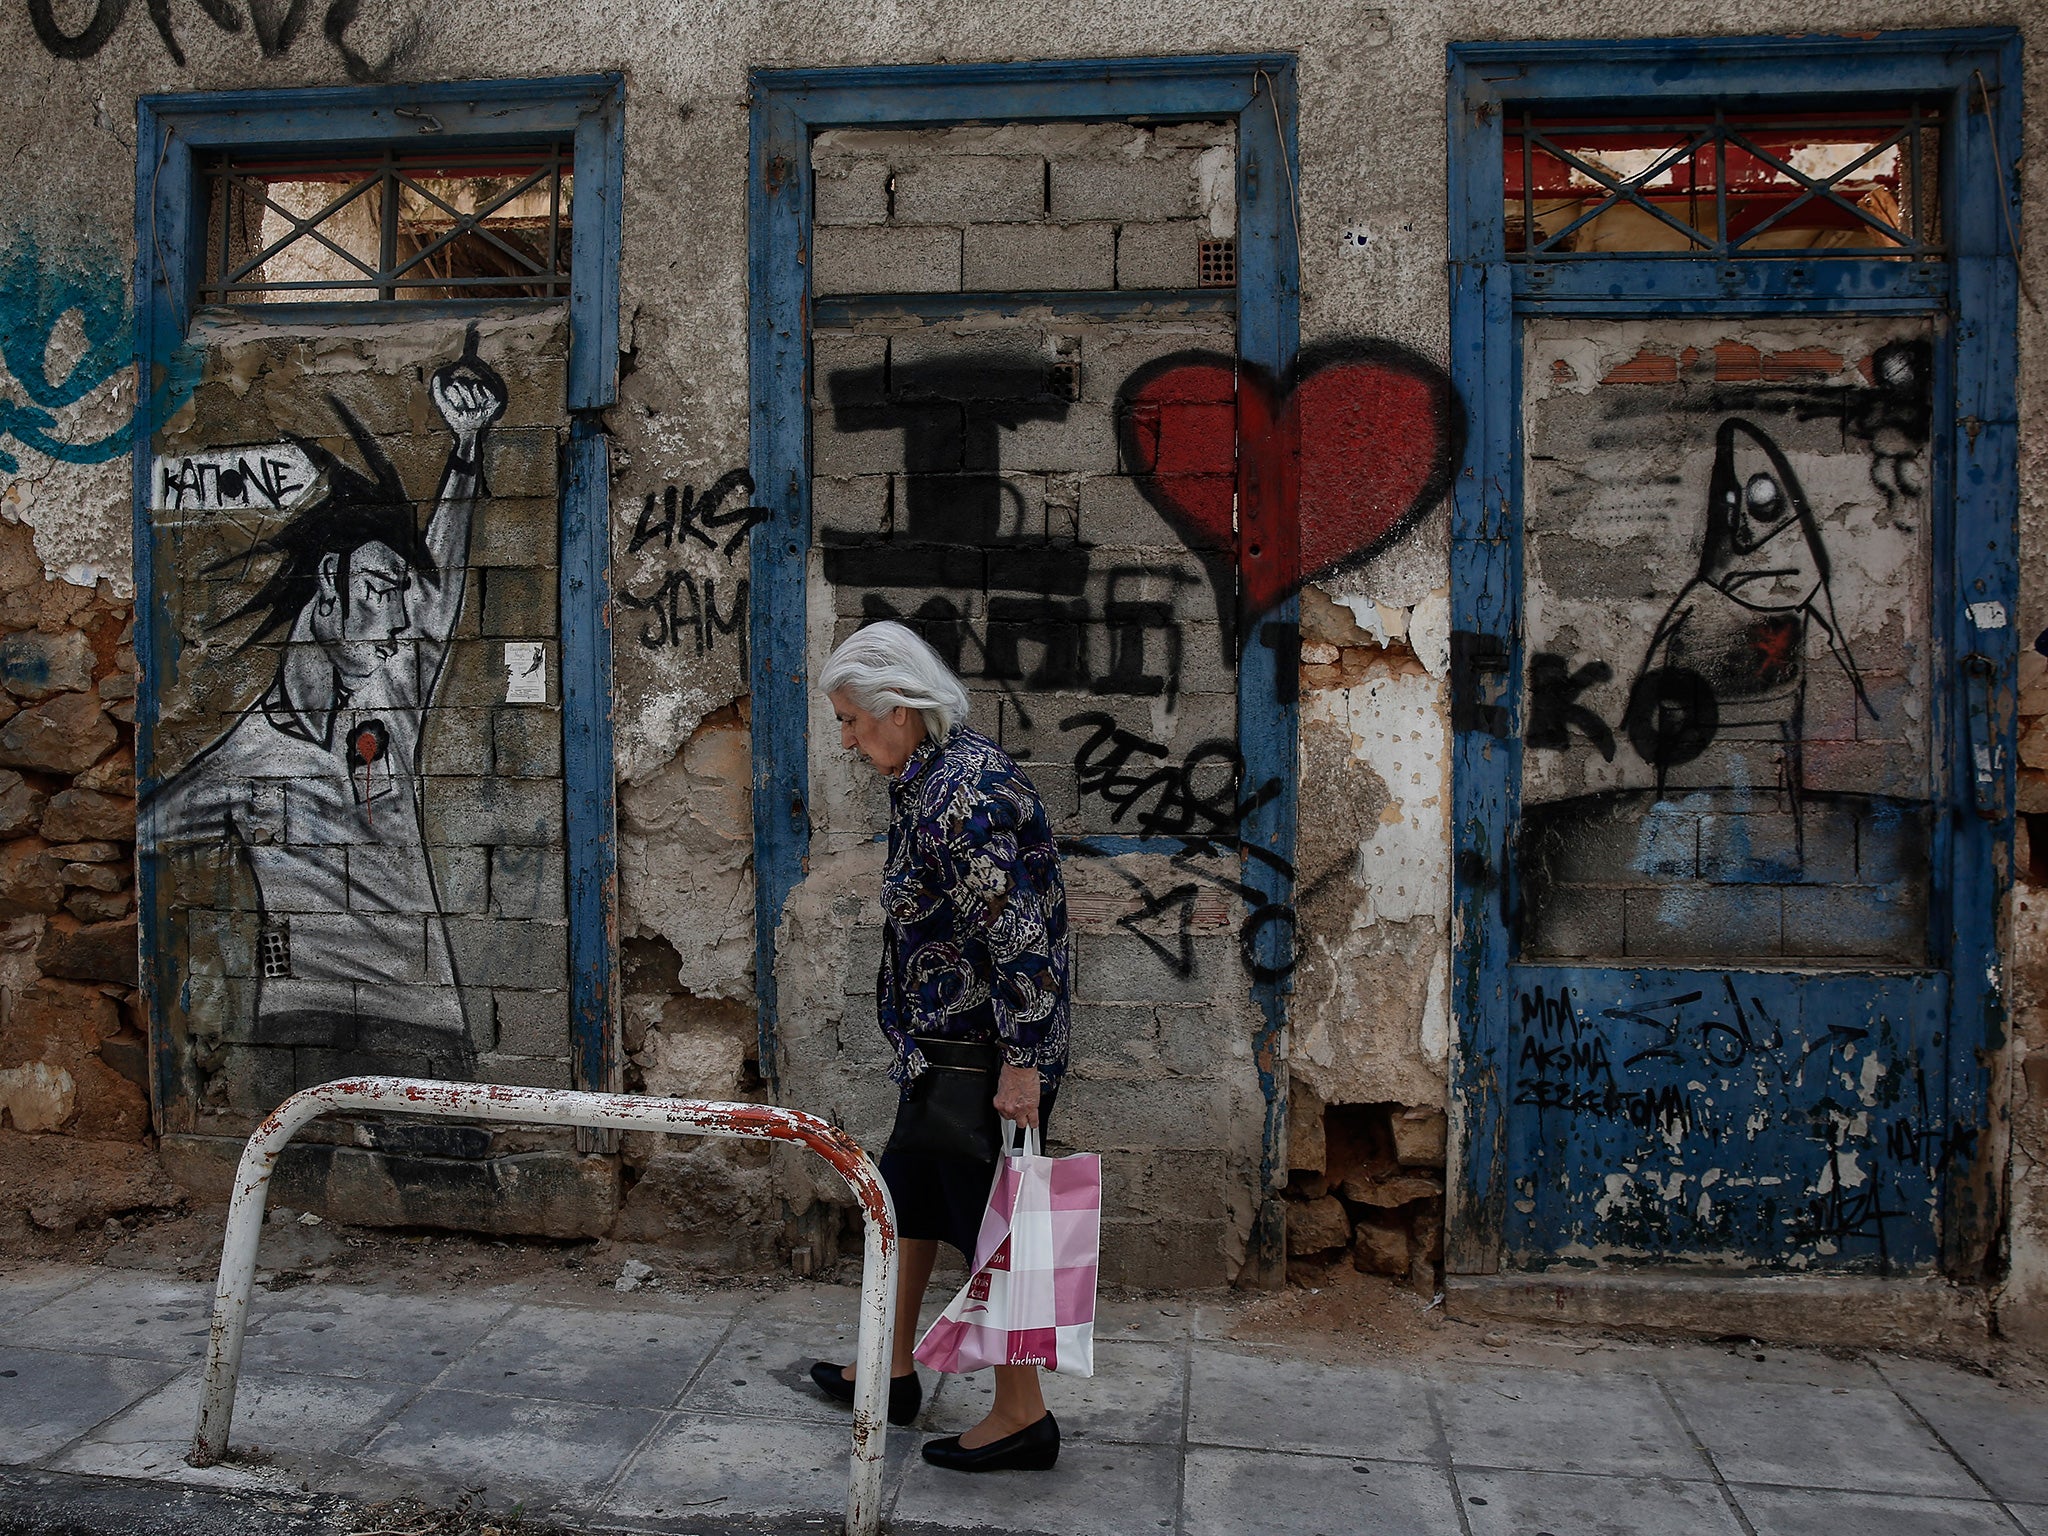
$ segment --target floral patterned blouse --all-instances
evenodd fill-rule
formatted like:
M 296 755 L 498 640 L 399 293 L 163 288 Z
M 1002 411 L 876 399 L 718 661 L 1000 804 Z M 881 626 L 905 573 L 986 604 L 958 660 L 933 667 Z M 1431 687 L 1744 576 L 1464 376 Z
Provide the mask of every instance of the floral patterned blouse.
M 879 1022 L 897 1052 L 891 1076 L 905 1084 L 928 1065 L 912 1035 L 999 1043 L 1005 1065 L 1034 1066 L 1053 1082 L 1066 1070 L 1069 1046 L 1072 949 L 1058 852 L 1041 800 L 1016 763 L 986 737 L 962 727 L 939 744 L 926 737 L 890 785 L 891 818 L 882 899 L 886 922 L 877 989 Z

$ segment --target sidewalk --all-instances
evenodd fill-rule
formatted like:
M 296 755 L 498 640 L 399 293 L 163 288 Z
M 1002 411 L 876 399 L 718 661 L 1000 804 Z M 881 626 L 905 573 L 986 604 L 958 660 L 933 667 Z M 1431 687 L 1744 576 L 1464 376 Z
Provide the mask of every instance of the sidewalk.
M 940 1378 L 915 1431 L 892 1431 L 887 1489 L 894 1532 L 1078 1532 L 1093 1536 L 1345 1536 L 1350 1533 L 1504 1536 L 1684 1535 L 2048 1536 L 2048 1393 L 1893 1355 L 1852 1360 L 1778 1349 L 1486 1335 L 1454 1325 L 1427 1358 L 1330 1363 L 1344 1342 L 1247 1343 L 1230 1337 L 1243 1313 L 1224 1301 L 1113 1304 L 1100 1325 L 1097 1377 L 1047 1382 L 1067 1442 L 1055 1472 L 972 1477 L 936 1472 L 915 1455 L 921 1438 L 964 1428 L 985 1411 L 987 1377 Z M 405 1494 L 445 1506 L 480 1485 L 484 1504 L 580 1531 L 711 1532 L 834 1530 L 844 1499 L 850 1415 L 818 1398 L 803 1375 L 813 1357 L 851 1358 L 856 1291 L 841 1286 L 633 1293 L 570 1306 L 515 1284 L 435 1297 L 340 1285 L 303 1285 L 255 1299 L 234 1426 L 235 1462 L 202 1473 L 185 1466 L 211 1297 L 208 1285 L 136 1271 L 45 1263 L 0 1275 L 0 1468 L 0 1530 L 363 1531 L 347 1511 Z

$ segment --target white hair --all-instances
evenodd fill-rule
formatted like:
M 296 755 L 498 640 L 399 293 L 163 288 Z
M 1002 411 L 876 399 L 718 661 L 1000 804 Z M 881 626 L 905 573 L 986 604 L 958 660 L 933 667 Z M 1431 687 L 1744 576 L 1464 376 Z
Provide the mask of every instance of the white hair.
M 818 687 L 827 695 L 844 690 L 861 709 L 877 716 L 899 706 L 918 711 L 933 741 L 942 743 L 967 717 L 971 700 L 962 682 L 929 644 L 902 623 L 885 620 L 868 624 L 839 644 L 818 676 Z

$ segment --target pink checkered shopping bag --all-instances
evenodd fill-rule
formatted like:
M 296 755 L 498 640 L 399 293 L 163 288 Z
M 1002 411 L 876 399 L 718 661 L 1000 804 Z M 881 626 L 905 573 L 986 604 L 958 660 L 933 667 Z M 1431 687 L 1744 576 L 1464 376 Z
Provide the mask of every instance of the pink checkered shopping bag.
M 976 1244 L 973 1274 L 916 1347 L 915 1359 L 942 1372 L 964 1373 L 995 1365 L 1035 1365 L 1064 1374 L 1091 1376 L 1101 1197 L 1101 1166 L 1098 1154 L 1074 1154 L 1057 1158 L 1040 1155 L 1036 1130 L 1030 1130 L 1023 1151 L 1007 1155 L 1000 1161 Z

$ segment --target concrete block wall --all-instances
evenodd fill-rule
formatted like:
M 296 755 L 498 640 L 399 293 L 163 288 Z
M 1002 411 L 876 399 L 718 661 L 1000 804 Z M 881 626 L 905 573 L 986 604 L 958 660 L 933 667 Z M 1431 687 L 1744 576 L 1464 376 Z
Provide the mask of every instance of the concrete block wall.
M 834 130 L 814 139 L 814 291 L 819 294 L 1109 290 L 1195 287 L 1198 241 L 1234 237 L 1234 124 L 999 125 L 919 130 Z
M 1933 387 L 1922 324 L 1881 319 L 1790 327 L 1772 334 L 1712 321 L 1606 324 L 1543 322 L 1532 328 L 1525 389 L 1529 401 L 1526 564 L 1529 721 L 1524 743 L 1525 955 L 1544 958 L 1926 960 L 1933 823 L 1928 797 L 1930 527 L 1924 406 Z M 1715 540 L 1713 494 L 1723 474 L 1755 506 L 1754 527 Z M 1886 358 L 1901 363 L 1901 387 L 1883 393 L 1872 384 Z M 1810 508 L 1813 534 L 1802 533 L 1793 505 Z
M 452 514 L 434 500 L 454 440 L 428 397 L 427 376 L 465 351 L 462 323 L 442 321 L 384 334 L 337 329 L 309 341 L 250 324 L 210 330 L 197 388 L 156 448 L 160 588 L 180 641 L 159 696 L 158 791 L 143 811 L 144 853 L 159 869 L 157 928 L 174 955 L 166 1016 L 198 1114 L 179 1132 L 231 1136 L 298 1087 L 365 1070 L 560 1087 L 570 1085 L 555 468 L 564 412 L 566 322 L 555 315 L 481 322 L 476 353 L 506 384 L 505 412 L 484 434 L 481 482 L 459 567 L 433 575 L 430 546 L 405 547 L 405 626 L 389 661 L 407 673 L 325 685 L 325 665 L 299 671 L 320 597 L 310 580 L 267 638 L 246 608 L 314 518 L 327 514 L 351 475 L 395 482 L 416 539 Z M 272 505 L 219 473 L 264 460 L 291 490 Z M 517 702 L 508 681 L 508 657 L 540 647 L 541 702 Z M 459 597 L 440 649 L 426 608 L 435 582 Z M 332 743 L 350 755 L 347 796 L 323 777 Z M 308 460 L 300 437 L 314 433 L 331 466 Z

